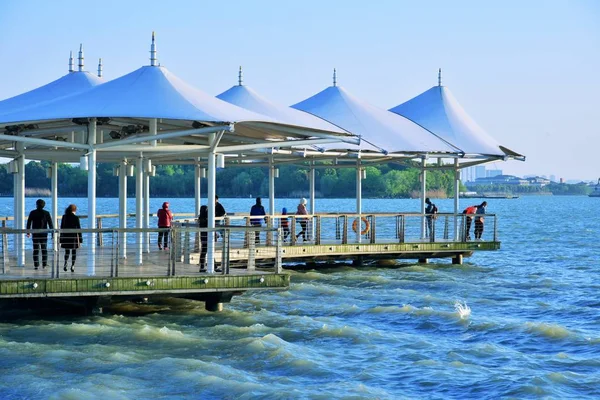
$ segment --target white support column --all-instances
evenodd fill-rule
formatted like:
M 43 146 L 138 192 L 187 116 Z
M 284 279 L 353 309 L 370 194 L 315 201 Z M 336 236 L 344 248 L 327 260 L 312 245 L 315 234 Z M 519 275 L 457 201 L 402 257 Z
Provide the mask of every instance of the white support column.
M 140 229 L 143 228 L 143 182 L 144 178 L 143 169 L 143 158 L 141 154 L 136 161 L 136 228 Z M 143 253 L 143 242 L 142 244 L 143 232 L 136 232 L 136 261 L 137 265 L 143 265 L 142 251 Z
M 208 153 L 208 165 L 207 178 L 208 182 L 207 193 L 208 219 L 208 228 L 215 228 L 215 205 L 216 183 L 216 157 L 214 149 L 215 134 L 211 133 L 209 137 L 209 144 L 213 150 Z M 215 235 L 209 233 L 207 236 L 207 273 L 214 273 L 214 265 Z
M 359 158 L 356 165 L 356 212 L 358 215 L 358 221 L 356 235 L 357 243 L 361 243 L 361 235 L 360 233 L 362 229 L 362 178 L 361 163 Z
M 315 161 L 311 162 L 311 166 L 309 172 L 309 191 L 310 209 L 310 213 L 311 215 L 315 213 L 316 212 L 315 201 L 315 173 L 314 162 Z
M 25 229 L 26 225 L 25 220 L 25 158 L 23 153 L 24 149 L 24 143 L 17 143 L 16 147 L 19 153 L 19 156 L 16 160 L 18 171 L 16 175 L 16 183 L 18 196 L 15 196 L 16 204 L 15 210 L 17 214 L 18 219 L 15 220 L 16 225 L 14 226 L 18 229 Z M 16 236 L 17 252 L 17 266 L 25 266 L 25 234 L 20 234 Z
M 157 135 L 158 127 L 158 122 L 156 118 L 149 120 L 149 134 L 152 135 Z M 156 146 L 158 141 L 154 140 L 150 142 L 152 146 Z
M 460 179 L 460 173 L 458 159 L 454 159 L 454 164 L 455 179 L 454 200 L 454 240 L 457 241 L 459 240 L 459 218 L 458 216 L 460 207 L 459 206 L 459 201 Z
M 121 162 L 119 168 L 119 228 L 124 229 L 126 228 L 127 209 L 127 160 L 124 158 Z M 119 234 L 119 256 L 122 258 L 126 258 L 126 233 Z
M 51 215 L 53 223 L 56 230 L 61 226 L 58 222 L 58 162 L 52 162 L 51 167 L 51 190 L 52 202 Z M 53 250 L 58 251 L 57 235 L 55 235 L 53 242 Z
M 144 218 L 143 225 L 145 229 L 149 229 L 150 219 L 150 177 L 151 171 L 146 171 L 144 175 Z M 150 233 L 146 232 L 144 236 L 145 247 L 144 251 L 149 254 L 150 250 Z
M 196 219 L 199 216 L 202 198 L 201 195 L 201 174 L 200 157 L 197 160 L 198 163 L 195 168 L 194 188 L 195 208 L 195 215 Z
M 422 157 L 421 180 L 421 214 L 425 214 L 425 210 L 426 188 L 426 173 L 427 175 L 426 166 L 426 157 Z M 421 223 L 421 236 L 422 240 L 425 240 L 426 234 L 426 221 L 423 216 Z
M 96 158 L 96 151 L 94 147 L 96 143 L 97 122 L 96 118 L 91 118 L 88 126 L 89 132 L 88 141 L 92 148 L 88 155 L 88 185 L 87 189 L 88 201 L 88 229 L 96 229 L 96 177 L 97 179 L 96 172 L 97 167 Z M 89 254 L 95 254 L 96 245 L 95 238 L 96 234 L 90 233 L 87 238 L 88 244 Z M 88 272 L 92 274 L 94 273 L 95 264 L 89 264 L 88 262 Z M 90 265 L 93 270 L 89 271 Z
M 269 182 L 269 215 L 274 217 L 275 213 L 275 170 L 273 164 L 273 158 L 272 155 L 269 159 L 269 178 L 268 176 Z

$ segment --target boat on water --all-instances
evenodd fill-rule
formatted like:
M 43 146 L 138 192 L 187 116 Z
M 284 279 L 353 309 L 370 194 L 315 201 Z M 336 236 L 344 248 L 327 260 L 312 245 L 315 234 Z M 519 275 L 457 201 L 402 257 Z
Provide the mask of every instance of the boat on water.
M 600 197 L 600 178 L 599 178 L 597 183 L 595 187 L 593 192 L 589 194 L 589 197 Z
M 473 192 L 460 192 L 460 198 L 475 198 L 498 199 L 515 199 L 520 197 L 511 193 L 497 192 L 483 193 Z

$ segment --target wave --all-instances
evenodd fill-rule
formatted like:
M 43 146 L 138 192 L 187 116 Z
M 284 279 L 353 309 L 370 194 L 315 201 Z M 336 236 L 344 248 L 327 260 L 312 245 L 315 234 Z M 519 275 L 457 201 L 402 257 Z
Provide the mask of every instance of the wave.
M 548 323 L 538 322 L 526 322 L 525 325 L 526 331 L 531 333 L 540 335 L 548 338 L 555 339 L 563 339 L 575 335 L 570 331 L 561 325 Z

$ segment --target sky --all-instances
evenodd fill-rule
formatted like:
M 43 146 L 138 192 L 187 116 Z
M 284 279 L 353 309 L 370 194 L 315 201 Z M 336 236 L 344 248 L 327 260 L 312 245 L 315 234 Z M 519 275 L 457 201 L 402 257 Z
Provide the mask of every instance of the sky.
M 149 63 L 151 33 L 155 30 L 159 62 L 188 83 L 215 96 L 237 83 L 238 67 L 244 66 L 244 83 L 272 101 L 290 106 L 332 85 L 332 69 L 337 68 L 338 85 L 376 106 L 387 109 L 404 102 L 437 84 L 437 68 L 443 69 L 443 82 L 474 120 L 501 144 L 527 156 L 527 162 L 498 162 L 487 167 L 518 175 L 554 175 L 558 178 L 596 180 L 600 175 L 597 152 L 600 147 L 600 2 L 595 0 L 465 1 L 403 1 L 305 0 L 298 2 L 276 0 L 232 1 L 136 1 L 0 0 L 0 56 L 0 99 L 5 99 L 53 81 L 68 72 L 69 50 L 77 53 L 80 42 L 84 45 L 86 70 L 96 71 L 99 57 L 103 59 L 105 79 L 114 79 Z

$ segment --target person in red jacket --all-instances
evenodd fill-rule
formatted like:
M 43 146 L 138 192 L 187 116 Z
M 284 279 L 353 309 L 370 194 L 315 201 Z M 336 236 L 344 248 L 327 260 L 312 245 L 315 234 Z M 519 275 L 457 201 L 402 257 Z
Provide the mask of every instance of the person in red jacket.
M 475 214 L 477 210 L 477 206 L 470 206 L 463 210 L 463 214 L 465 215 L 465 230 L 464 241 L 470 241 L 471 239 L 470 234 L 470 230 L 472 223 L 473 219 L 473 215 Z
M 158 223 L 158 227 L 163 229 L 170 228 L 173 218 L 173 214 L 169 208 L 169 202 L 164 202 L 161 209 L 157 210 Z M 158 236 L 158 245 L 159 249 L 168 250 L 169 231 L 159 231 Z

